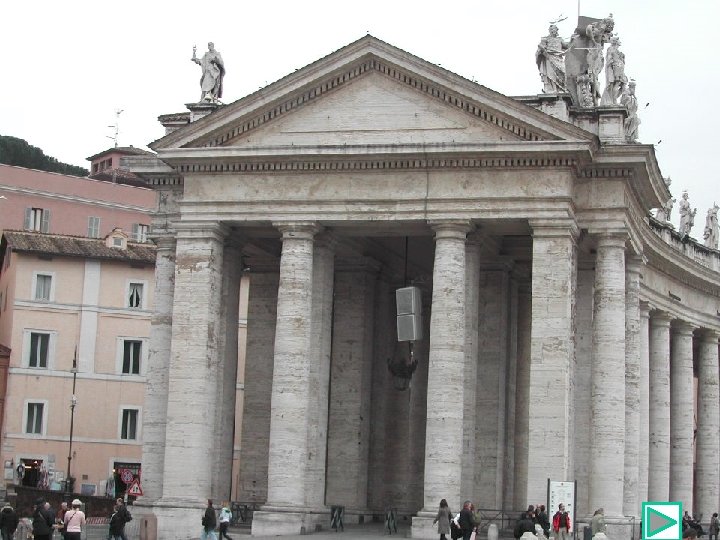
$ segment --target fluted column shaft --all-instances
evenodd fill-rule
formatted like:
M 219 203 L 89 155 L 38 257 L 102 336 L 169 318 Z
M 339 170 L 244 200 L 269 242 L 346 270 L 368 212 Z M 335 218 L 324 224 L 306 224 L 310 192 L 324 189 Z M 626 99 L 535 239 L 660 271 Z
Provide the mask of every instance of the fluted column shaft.
M 310 364 L 311 360 L 313 265 L 313 242 L 317 227 L 309 223 L 275 225 L 282 232 L 282 246 L 278 295 L 271 411 L 268 475 L 268 506 L 302 507 L 305 500 L 308 439 L 307 439 L 311 373 Z
M 469 228 L 468 224 L 459 222 L 435 223 L 435 249 L 430 333 L 424 485 L 424 511 L 435 512 L 439 499 L 446 498 L 451 508 L 459 508 L 461 503 L 461 488 L 464 422 L 465 366 L 465 301 L 466 297 L 465 282 L 465 240 Z
M 695 502 L 693 510 L 693 515 L 697 516 L 701 515 L 707 518 L 717 511 L 720 495 L 720 438 L 718 434 L 720 430 L 720 384 L 718 360 L 718 333 L 710 331 L 704 331 L 700 337 L 699 360 L 698 395 L 698 417 L 695 476 L 697 483 L 695 487 Z
M 156 250 L 154 306 L 151 324 L 148 361 L 146 371 L 146 384 L 143 411 L 143 452 L 142 459 L 143 501 L 151 501 L 161 498 L 163 489 L 163 470 L 167 416 L 168 383 L 172 332 L 172 316 L 175 275 L 175 256 L 176 242 L 173 237 L 160 236 L 154 239 Z
M 639 386 L 641 346 L 640 329 L 640 312 L 639 297 L 641 262 L 637 257 L 629 257 L 626 262 L 625 321 L 625 421 L 624 484 L 623 514 L 627 516 L 639 516 L 640 509 L 637 501 L 638 489 L 638 467 L 640 436 L 639 428 L 640 422 L 640 397 Z
M 637 500 L 638 504 L 649 500 L 648 495 L 648 464 L 649 442 L 649 325 L 650 319 L 648 303 L 640 301 L 640 328 L 639 332 L 640 344 L 639 381 L 639 423 L 638 476 L 638 491 Z
M 649 405 L 649 459 L 648 469 L 653 472 L 648 476 L 648 501 L 667 501 L 669 496 L 670 445 L 670 318 L 665 312 L 655 312 L 650 319 Z
M 682 501 L 684 509 L 693 509 L 693 449 L 694 415 L 693 358 L 693 326 L 683 321 L 676 321 L 672 327 L 672 346 L 670 367 L 671 371 L 670 380 L 671 397 L 670 424 L 670 501 Z
M 625 416 L 625 314 L 626 310 L 625 287 L 625 235 L 603 235 L 598 238 L 597 249 L 594 301 L 592 383 L 591 467 L 590 472 L 590 508 L 604 507 L 607 516 L 621 516 L 623 508 Z

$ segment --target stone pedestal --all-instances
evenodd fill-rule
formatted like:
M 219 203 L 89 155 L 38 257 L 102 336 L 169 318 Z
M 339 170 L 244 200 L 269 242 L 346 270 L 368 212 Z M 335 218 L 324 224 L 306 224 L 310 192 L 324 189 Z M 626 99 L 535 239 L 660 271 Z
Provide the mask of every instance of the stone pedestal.
M 192 103 L 186 104 L 186 106 L 190 112 L 190 121 L 191 123 L 204 117 L 210 114 L 220 107 L 220 104 L 216 103 L 204 102 L 199 102 L 197 103 Z
M 265 505 L 262 511 L 253 512 L 252 536 L 270 536 L 303 535 L 322 530 L 322 523 L 329 523 L 329 513 L 315 513 L 308 510 L 300 511 L 295 507 L 269 506 Z

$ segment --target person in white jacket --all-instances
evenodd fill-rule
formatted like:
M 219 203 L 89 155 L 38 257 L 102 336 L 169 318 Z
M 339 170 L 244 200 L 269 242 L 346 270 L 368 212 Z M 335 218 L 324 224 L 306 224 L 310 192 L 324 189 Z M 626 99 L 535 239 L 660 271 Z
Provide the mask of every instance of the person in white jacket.
M 221 510 L 219 514 L 219 540 L 228 539 L 226 540 L 231 540 L 227 533 L 228 528 L 232 517 L 232 513 L 228 506 L 228 502 L 223 502 Z

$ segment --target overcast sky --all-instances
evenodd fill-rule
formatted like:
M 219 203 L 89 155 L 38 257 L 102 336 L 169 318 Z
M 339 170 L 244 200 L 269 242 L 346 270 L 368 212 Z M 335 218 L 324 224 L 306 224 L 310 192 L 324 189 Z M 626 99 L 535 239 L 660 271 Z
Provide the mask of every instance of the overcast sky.
M 116 110 L 121 109 L 119 145 L 143 147 L 164 134 L 156 116 L 186 110 L 184 104 L 199 100 L 200 67 L 190 61 L 194 44 L 200 56 L 213 40 L 226 65 L 223 102 L 230 103 L 368 34 L 509 96 L 537 94 L 542 88 L 534 58 L 535 50 L 550 21 L 565 16 L 559 26 L 562 37 L 569 38 L 577 22 L 578 0 L 484 0 L 444 2 L 419 0 L 303 1 L 185 1 L 127 0 L 120 2 L 39 0 L 4 2 L 0 35 L 3 57 L 0 81 L 0 134 L 20 137 L 62 161 L 87 167 L 86 157 L 110 147 Z M 715 126 L 720 126 L 718 41 L 720 4 L 717 0 L 581 0 L 581 14 L 599 18 L 613 14 L 626 58 L 626 73 L 637 81 L 637 94 L 641 107 L 640 143 L 655 143 L 662 175 L 672 177 L 672 194 L 679 198 L 683 189 L 688 189 L 691 205 L 699 207 L 693 236 L 702 240 L 706 209 L 720 199 L 719 175 L 711 160 L 720 153 Z M 678 225 L 677 206 L 671 219 Z

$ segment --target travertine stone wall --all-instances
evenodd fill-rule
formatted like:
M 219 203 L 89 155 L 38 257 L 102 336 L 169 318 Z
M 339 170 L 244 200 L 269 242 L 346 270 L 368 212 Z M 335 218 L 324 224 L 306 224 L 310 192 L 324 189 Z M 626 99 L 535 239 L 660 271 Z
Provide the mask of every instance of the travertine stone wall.
M 374 323 L 373 319 L 375 292 L 378 266 L 370 259 L 352 259 L 343 262 L 336 272 L 331 376 L 330 383 L 330 405 L 328 435 L 327 503 L 345 505 L 347 511 L 367 511 L 368 466 L 370 441 L 370 408 Z
M 221 366 L 224 360 L 220 355 L 223 349 L 220 320 L 224 301 L 222 294 L 224 228 L 216 224 L 199 227 L 188 224 L 178 231 L 176 254 L 174 299 L 165 454 L 165 469 L 162 501 L 195 501 L 201 508 L 211 493 L 213 460 L 208 458 L 214 451 L 215 419 L 219 411 L 217 381 L 221 376 Z M 192 406 L 188 406 L 188 396 L 193 396 Z M 181 475 L 176 472 L 180 470 L 185 472 Z
M 694 424 L 693 344 L 693 326 L 683 321 L 674 321 L 672 326 L 670 374 L 670 501 L 682 501 L 684 509 L 693 509 L 693 494 L 692 485 L 694 458 L 693 446 Z
M 575 405 L 573 423 L 573 429 L 575 433 L 575 478 L 577 482 L 577 508 L 590 509 L 589 494 L 590 455 L 591 381 L 592 357 L 593 353 L 592 344 L 593 295 L 595 276 L 594 261 L 584 260 L 579 265 L 577 281 L 576 336 L 575 395 Z
M 624 455 L 625 421 L 625 316 L 626 310 L 625 277 L 625 235 L 602 234 L 597 240 L 597 250 L 594 295 L 593 340 L 591 423 L 590 508 L 604 507 L 607 516 L 623 516 Z
M 639 304 L 641 261 L 637 257 L 629 256 L 626 262 L 625 307 L 625 422 L 624 485 L 623 516 L 640 515 L 640 506 L 637 497 L 638 493 L 640 433 L 640 363 L 641 359 L 640 314 L 640 308 Z
M 575 345 L 575 330 L 574 326 L 577 259 L 574 224 L 557 220 L 553 222 L 530 222 L 533 229 L 532 268 L 532 329 L 530 379 L 531 420 L 529 424 L 528 483 L 526 500 L 530 502 L 541 500 L 546 496 L 547 478 L 570 479 L 574 475 L 573 460 L 573 392 Z
M 698 406 L 697 439 L 695 475 L 696 482 L 694 504 L 691 513 L 695 516 L 703 516 L 705 521 L 716 511 L 720 497 L 720 436 L 720 405 L 718 353 L 718 333 L 706 331 L 699 334 L 698 383 Z
M 517 326 L 518 330 L 517 373 L 515 437 L 515 449 L 514 453 L 515 465 L 514 487 L 513 491 L 514 499 L 512 508 L 517 509 L 527 507 L 528 436 L 530 409 L 529 391 L 530 385 L 530 349 L 532 301 L 530 288 L 528 283 L 523 283 L 518 288 L 518 315 Z
M 211 496 L 219 502 L 231 500 L 232 475 L 228 474 L 227 463 L 232 463 L 234 447 L 236 397 L 237 392 L 238 343 L 239 292 L 242 272 L 241 245 L 238 239 L 229 238 L 223 250 L 223 271 L 221 316 L 219 322 L 219 332 L 225 338 L 220 342 L 219 357 L 221 361 L 220 373 L 216 383 L 216 391 L 218 395 L 218 413 L 215 418 L 215 433 Z
M 649 331 L 650 317 L 648 302 L 640 301 L 640 321 L 639 338 L 640 342 L 639 367 L 639 421 L 638 482 L 638 490 L 637 501 L 640 505 L 643 501 L 649 501 L 648 494 L 649 432 L 649 360 Z
M 496 264 L 489 270 L 486 265 L 481 264 L 479 289 L 477 394 L 476 401 L 476 447 L 475 470 L 475 491 L 473 499 L 479 508 L 501 508 L 503 492 L 503 472 L 505 455 L 505 417 L 508 331 L 509 281 L 509 271 L 501 263 L 499 269 Z
M 315 397 L 310 395 L 311 329 L 313 270 L 313 238 L 318 229 L 313 223 L 289 223 L 276 225 L 282 234 L 282 247 L 278 296 L 272 392 L 268 473 L 268 506 L 300 507 L 304 504 L 306 487 L 307 443 L 309 401 Z
M 466 247 L 466 309 L 465 314 L 466 324 L 465 345 L 463 425 L 463 449 L 462 470 L 467 471 L 475 471 L 476 443 L 476 404 L 477 384 L 479 327 L 478 322 L 481 250 L 483 239 L 478 233 L 471 233 L 468 237 Z M 464 475 L 460 478 L 462 499 L 474 496 L 475 479 L 474 475 Z
M 163 467 L 165 451 L 165 435 L 167 415 L 168 382 L 171 347 L 173 298 L 175 279 L 175 256 L 176 240 L 171 237 L 154 237 L 156 248 L 154 310 L 151 323 L 150 346 L 146 371 L 146 391 L 143 409 L 143 454 L 142 458 L 143 502 L 151 502 L 160 498 L 163 491 Z
M 456 480 L 462 476 L 462 456 L 464 396 L 465 332 L 465 240 L 470 224 L 459 222 L 433 223 L 435 234 L 435 254 L 434 259 L 432 309 L 430 325 L 426 436 L 424 468 L 424 497 L 423 510 L 428 513 L 436 512 L 439 499 L 446 498 L 451 508 L 459 508 L 461 496 L 460 483 Z
M 248 337 L 244 380 L 245 384 L 242 430 L 242 443 L 240 465 L 239 500 L 260 503 L 267 501 L 267 481 L 270 428 L 270 409 L 273 375 L 273 362 L 275 331 L 277 316 L 277 296 L 279 281 L 279 269 L 276 261 L 267 261 L 262 265 L 256 262 L 251 267 L 248 303 Z
M 502 509 L 518 508 L 513 506 L 514 498 L 515 451 L 515 407 L 516 401 L 518 350 L 517 342 L 518 334 L 517 326 L 518 308 L 518 280 L 513 276 L 510 281 L 508 304 L 508 315 L 507 330 L 508 348 L 506 379 L 506 396 L 505 411 L 506 425 L 504 441 L 505 455 L 503 478 Z
M 326 464 L 328 433 L 328 418 L 332 329 L 334 278 L 334 248 L 337 240 L 329 232 L 322 232 L 316 236 L 314 248 L 313 276 L 312 318 L 311 335 L 310 392 L 308 416 L 311 420 L 308 424 L 307 445 L 306 496 L 305 503 L 308 507 L 321 511 L 325 505 L 326 483 Z
M 650 321 L 650 339 L 649 390 L 650 401 L 649 408 L 649 470 L 653 471 L 648 478 L 648 500 L 655 501 L 669 500 L 670 468 L 670 319 L 669 315 L 663 312 L 653 312 Z

